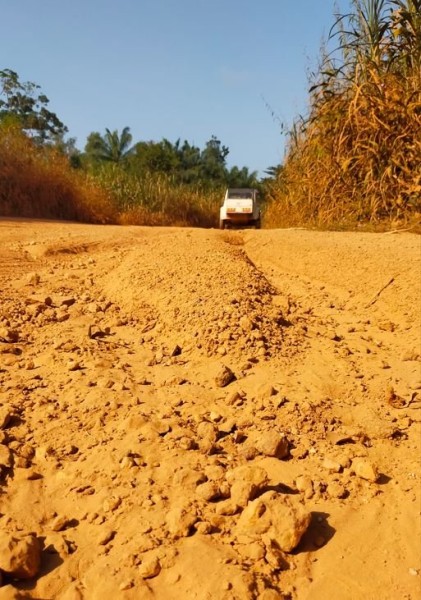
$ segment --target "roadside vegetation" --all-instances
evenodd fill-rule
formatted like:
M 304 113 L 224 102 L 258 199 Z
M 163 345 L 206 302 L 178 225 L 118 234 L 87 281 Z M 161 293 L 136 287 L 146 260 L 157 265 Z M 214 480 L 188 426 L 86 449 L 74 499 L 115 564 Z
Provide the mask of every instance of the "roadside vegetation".
M 228 148 L 213 135 L 202 149 L 185 141 L 133 141 L 130 128 L 90 133 L 83 151 L 78 150 L 66 127 L 48 107 L 49 100 L 35 83 L 20 81 L 18 74 L 8 68 L 0 72 L 0 215 L 79 220 L 87 222 L 157 225 L 217 226 L 219 207 L 225 187 L 258 187 L 264 200 L 263 225 L 267 227 L 378 228 L 398 227 L 419 228 L 421 213 L 421 0 L 351 0 L 350 14 L 338 14 L 321 53 L 319 68 L 310 76 L 308 113 L 298 118 L 286 131 L 288 142 L 283 164 L 268 168 L 264 179 L 258 181 L 257 174 L 246 167 L 227 167 Z
M 320 227 L 397 226 L 419 224 L 421 215 L 421 0 L 353 0 L 350 14 L 338 15 L 322 54 L 320 68 L 312 77 L 308 116 L 297 119 L 288 133 L 288 145 L 284 163 L 268 190 L 269 204 L 266 214 L 266 225 L 277 226 L 311 225 Z
M 133 142 L 129 126 L 120 131 L 106 129 L 104 133 L 93 132 L 89 135 L 83 153 L 77 150 L 74 139 L 66 137 L 67 129 L 54 113 L 48 110 L 48 99 L 35 83 L 21 83 L 17 73 L 7 69 L 0 72 L 0 214 L 6 216 L 66 219 L 88 222 L 151 225 L 217 226 L 219 206 L 225 186 L 254 187 L 259 185 L 256 172 L 250 172 L 247 167 L 227 167 L 226 160 L 229 150 L 214 136 L 201 148 L 179 140 L 173 143 L 168 140 Z

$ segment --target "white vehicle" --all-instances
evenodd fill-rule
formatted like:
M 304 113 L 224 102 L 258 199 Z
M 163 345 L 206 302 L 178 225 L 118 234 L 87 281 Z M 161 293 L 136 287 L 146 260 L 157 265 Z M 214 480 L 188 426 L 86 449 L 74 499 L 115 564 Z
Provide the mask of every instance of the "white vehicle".
M 226 190 L 224 201 L 220 209 L 220 229 L 239 227 L 253 226 L 260 229 L 261 223 L 261 214 L 258 202 L 258 190 L 249 188 L 231 188 Z

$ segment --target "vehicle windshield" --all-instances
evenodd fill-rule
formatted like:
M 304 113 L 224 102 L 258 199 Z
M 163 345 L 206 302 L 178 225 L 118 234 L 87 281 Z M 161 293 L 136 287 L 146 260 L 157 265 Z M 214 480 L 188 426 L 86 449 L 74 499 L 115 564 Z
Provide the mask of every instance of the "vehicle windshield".
M 228 198 L 231 199 L 251 199 L 253 198 L 253 194 L 250 190 L 245 192 L 229 192 L 228 194 Z

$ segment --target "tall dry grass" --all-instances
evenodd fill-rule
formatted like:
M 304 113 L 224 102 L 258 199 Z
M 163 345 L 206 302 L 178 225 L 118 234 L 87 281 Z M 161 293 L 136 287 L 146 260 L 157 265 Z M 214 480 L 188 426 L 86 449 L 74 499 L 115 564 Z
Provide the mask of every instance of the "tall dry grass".
M 116 221 L 116 213 L 110 197 L 104 190 L 82 174 L 70 168 L 67 158 L 53 148 L 37 146 L 12 123 L 3 123 L 0 127 L 0 215 L 7 216 L 72 220 L 86 222 L 104 223 Z
M 108 164 L 95 173 L 95 180 L 112 198 L 118 214 L 118 221 L 123 224 L 191 226 L 198 227 L 214 227 L 218 225 L 219 205 L 224 192 L 220 189 L 203 189 L 199 186 L 188 185 L 176 182 L 173 177 L 160 173 L 135 173 L 123 170 L 120 166 Z
M 278 179 L 268 187 L 269 202 L 264 221 L 270 226 L 314 225 L 321 227 L 354 225 L 358 223 L 418 224 L 421 215 L 421 70 L 419 47 L 421 42 L 420 0 L 353 0 L 354 13 L 347 16 L 347 25 L 342 17 L 338 18 L 341 58 L 339 66 L 329 58 L 325 58 L 319 78 L 311 90 L 309 117 L 293 127 L 290 134 L 284 166 Z M 396 12 L 387 12 L 394 5 Z
M 3 123 L 0 127 L 0 215 L 26 217 L 70 220 L 97 223 L 114 223 L 144 225 L 163 225 L 212 227 L 217 225 L 218 211 L 222 190 L 203 190 L 199 187 L 175 182 L 172 178 L 163 174 L 135 173 L 127 171 L 120 165 L 105 164 L 94 172 L 88 172 L 72 169 L 66 156 L 53 148 L 37 146 L 12 123 Z

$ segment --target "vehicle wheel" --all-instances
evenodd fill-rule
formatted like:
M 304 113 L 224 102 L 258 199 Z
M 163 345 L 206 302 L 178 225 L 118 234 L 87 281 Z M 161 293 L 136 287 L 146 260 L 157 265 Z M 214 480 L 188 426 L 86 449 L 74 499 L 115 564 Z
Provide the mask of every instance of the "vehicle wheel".
M 259 218 L 255 223 L 255 229 L 260 229 L 261 227 L 261 221 Z
M 219 228 L 222 230 L 226 229 L 226 224 L 225 220 L 220 220 L 219 223 Z

